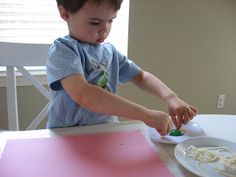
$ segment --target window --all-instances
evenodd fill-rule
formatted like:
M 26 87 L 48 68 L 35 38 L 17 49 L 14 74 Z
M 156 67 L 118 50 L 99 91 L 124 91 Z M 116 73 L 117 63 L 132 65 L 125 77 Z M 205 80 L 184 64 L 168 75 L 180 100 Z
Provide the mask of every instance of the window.
M 56 0 L 0 0 L 0 41 L 16 42 L 33 43 L 51 43 L 58 37 L 66 35 L 68 32 L 66 23 L 60 18 L 56 5 Z M 106 41 L 110 42 L 116 46 L 116 48 L 124 54 L 127 54 L 128 38 L 128 24 L 129 4 L 129 0 L 124 0 L 120 10 L 116 19 L 114 20 L 112 29 L 110 35 Z M 6 72 L 5 71 L 5 67 L 0 67 L 0 72 Z M 28 69 L 35 70 L 35 66 Z M 37 70 L 43 68 L 36 68 Z

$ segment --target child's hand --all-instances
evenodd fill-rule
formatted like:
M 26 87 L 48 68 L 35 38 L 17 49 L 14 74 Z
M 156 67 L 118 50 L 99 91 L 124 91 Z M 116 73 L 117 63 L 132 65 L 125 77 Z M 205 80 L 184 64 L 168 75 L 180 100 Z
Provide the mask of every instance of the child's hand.
M 151 127 L 155 128 L 161 136 L 165 136 L 166 135 L 173 129 L 172 124 L 171 117 L 167 114 L 164 112 L 160 111 L 150 110 L 149 114 L 148 112 L 148 117 L 147 121 L 145 121 L 146 124 Z
M 168 100 L 167 101 L 168 109 L 173 122 L 176 128 L 179 129 L 182 125 L 183 124 L 187 124 L 190 120 L 194 119 L 193 118 L 197 113 L 197 109 L 194 107 L 190 105 L 189 105 L 179 98 L 180 97 L 175 96 L 177 97 L 173 97 Z

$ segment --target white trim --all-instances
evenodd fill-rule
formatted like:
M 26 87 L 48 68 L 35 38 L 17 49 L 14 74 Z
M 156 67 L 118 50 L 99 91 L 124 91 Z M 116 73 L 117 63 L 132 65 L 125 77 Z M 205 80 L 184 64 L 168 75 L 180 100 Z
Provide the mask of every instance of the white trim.
M 19 86 L 33 86 L 32 83 L 27 80 L 20 72 L 16 72 L 16 85 Z M 38 71 L 31 71 L 30 73 L 36 77 L 43 85 L 47 85 L 48 83 L 47 84 L 47 79 L 45 70 L 42 70 Z M 1 73 L 0 71 L 0 87 L 6 87 L 6 72 L 2 71 Z
M 15 70 L 13 66 L 9 66 L 7 69 L 7 84 L 6 88 L 7 94 L 7 104 L 8 120 L 9 130 L 19 130 L 19 120 L 18 111 L 17 100 L 17 96 L 16 79 Z

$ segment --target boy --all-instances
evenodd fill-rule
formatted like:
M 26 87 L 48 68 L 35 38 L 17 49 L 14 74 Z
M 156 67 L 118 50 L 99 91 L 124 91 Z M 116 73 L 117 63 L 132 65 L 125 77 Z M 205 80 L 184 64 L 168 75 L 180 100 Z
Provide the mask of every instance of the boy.
M 118 122 L 117 116 L 144 121 L 149 126 L 154 127 L 163 136 L 167 134 L 172 128 L 172 121 L 176 128 L 180 128 L 183 123 L 185 124 L 193 118 L 197 114 L 197 109 L 181 100 L 178 96 L 156 77 L 140 68 L 130 60 L 117 51 L 114 46 L 108 43 L 103 43 L 110 31 L 113 19 L 115 18 L 123 0 L 57 0 L 58 8 L 61 18 L 67 22 L 70 35 L 57 39 L 49 50 L 47 65 L 47 74 L 50 87 L 52 91 L 52 98 L 49 110 L 49 115 L 48 128 L 88 125 L 109 122 Z M 118 84 L 127 82 L 130 81 L 138 87 L 147 92 L 162 99 L 168 106 L 170 116 L 163 111 L 152 110 L 127 100 L 116 95 Z

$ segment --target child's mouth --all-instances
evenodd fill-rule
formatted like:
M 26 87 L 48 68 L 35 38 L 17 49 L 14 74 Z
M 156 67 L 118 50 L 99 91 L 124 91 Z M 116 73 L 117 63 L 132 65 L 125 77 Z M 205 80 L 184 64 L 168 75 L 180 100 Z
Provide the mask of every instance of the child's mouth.
M 99 39 L 98 38 L 97 43 L 101 43 L 104 42 L 104 39 Z

